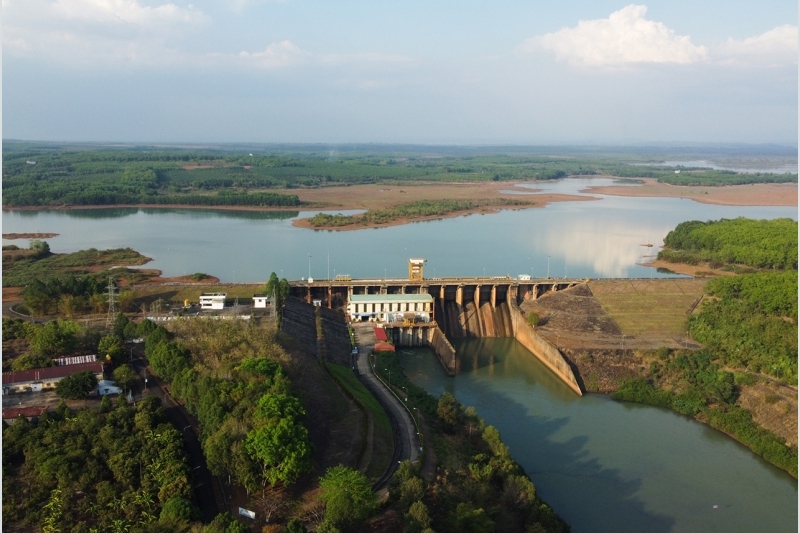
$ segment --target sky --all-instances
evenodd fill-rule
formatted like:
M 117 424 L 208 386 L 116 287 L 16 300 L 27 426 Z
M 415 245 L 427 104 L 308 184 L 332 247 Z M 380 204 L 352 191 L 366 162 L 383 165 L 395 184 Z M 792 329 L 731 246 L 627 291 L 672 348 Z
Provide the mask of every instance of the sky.
M 485 144 L 625 144 L 673 142 L 798 144 L 798 4 L 796 0 L 653 0 L 640 4 L 607 1 L 469 0 L 450 1 L 152 0 L 2 0 L 2 138 L 7 139 L 102 142 L 190 142 Z

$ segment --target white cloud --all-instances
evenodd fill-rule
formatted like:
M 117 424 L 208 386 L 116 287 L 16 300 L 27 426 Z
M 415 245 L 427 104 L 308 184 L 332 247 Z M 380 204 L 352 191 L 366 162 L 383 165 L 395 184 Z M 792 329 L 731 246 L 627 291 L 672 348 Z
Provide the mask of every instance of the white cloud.
M 287 39 L 280 42 L 270 44 L 261 52 L 252 52 L 243 51 L 238 54 L 240 58 L 258 66 L 266 68 L 271 68 L 287 66 L 302 62 L 312 55 L 308 52 L 303 50 Z
M 553 53 L 558 61 L 566 61 L 574 65 L 597 66 L 615 66 L 642 63 L 669 63 L 686 64 L 707 60 L 707 49 L 703 46 L 695 46 L 689 36 L 680 36 L 660 22 L 645 19 L 647 7 L 633 4 L 611 14 L 608 18 L 580 21 L 575 28 L 564 28 L 556 32 L 528 39 L 518 48 L 524 52 L 533 52 L 537 50 L 544 50 Z
M 68 20 L 77 20 L 105 24 L 112 23 L 130 24 L 147 28 L 151 28 L 155 25 L 169 25 L 196 24 L 206 22 L 208 17 L 198 10 L 181 8 L 171 3 L 162 4 L 155 7 L 143 6 L 136 0 L 56 0 L 52 5 L 53 13 L 62 18 Z
M 798 26 L 782 25 L 760 35 L 742 40 L 737 40 L 730 38 L 724 43 L 715 49 L 715 56 L 719 58 L 721 63 L 726 64 L 772 66 L 784 64 L 797 64 L 798 58 Z
M 210 17 L 195 8 L 184 9 L 172 3 L 162 3 L 152 6 L 143 4 L 138 0 L 3 0 L 3 47 L 9 54 L 24 57 L 40 57 L 65 65 L 98 66 L 111 64 L 167 65 L 182 61 L 185 57 L 177 45 L 186 32 L 194 31 L 210 22 Z

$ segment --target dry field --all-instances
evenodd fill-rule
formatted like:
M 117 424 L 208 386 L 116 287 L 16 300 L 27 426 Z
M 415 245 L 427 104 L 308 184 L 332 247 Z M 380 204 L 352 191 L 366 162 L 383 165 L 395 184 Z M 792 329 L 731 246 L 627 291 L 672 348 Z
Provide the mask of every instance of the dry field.
M 762 206 L 798 206 L 798 185 L 794 183 L 770 184 L 753 184 L 718 187 L 698 186 L 681 186 L 659 183 L 653 178 L 643 178 L 644 184 L 638 187 L 624 186 L 612 186 L 590 187 L 583 192 L 619 196 L 646 197 L 671 197 L 691 199 L 703 203 L 723 205 Z
M 607 314 L 619 325 L 625 335 L 654 334 L 668 336 L 685 336 L 687 312 L 702 295 L 706 281 L 697 279 L 689 280 L 662 280 L 596 281 L 589 282 L 589 286 Z

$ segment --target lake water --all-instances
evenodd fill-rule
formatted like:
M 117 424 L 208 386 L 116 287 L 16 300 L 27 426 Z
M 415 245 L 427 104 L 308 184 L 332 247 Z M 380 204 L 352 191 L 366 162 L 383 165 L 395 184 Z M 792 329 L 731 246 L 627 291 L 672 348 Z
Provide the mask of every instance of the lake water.
M 314 212 L 263 212 L 132 208 L 59 211 L 3 211 L 3 233 L 53 232 L 61 235 L 48 241 L 56 253 L 91 248 L 131 247 L 155 260 L 147 266 L 160 269 L 168 276 L 205 271 L 228 281 L 264 281 L 272 271 L 293 280 L 309 275 L 320 279 L 343 273 L 365 278 L 406 276 L 408 257 L 425 257 L 427 277 L 522 274 L 557 277 L 658 277 L 668 275 L 637 265 L 656 252 L 666 234 L 680 222 L 693 219 L 797 217 L 797 207 L 742 207 L 709 205 L 675 198 L 633 198 L 595 195 L 596 201 L 557 203 L 541 208 L 460 217 L 379 229 L 339 232 L 294 228 L 290 221 L 299 216 L 312 216 Z M 412 379 L 435 393 L 450 389 L 464 405 L 474 405 L 485 420 L 500 429 L 515 458 L 525 467 L 543 497 L 572 525 L 574 532 L 662 532 L 797 531 L 797 484 L 791 477 L 765 463 L 728 437 L 679 415 L 655 408 L 614 402 L 601 395 L 575 396 L 511 339 L 486 339 L 458 345 L 463 374 L 448 379 L 431 356 L 418 352 L 402 359 Z M 572 179 L 525 186 L 531 191 L 576 193 L 588 186 L 612 184 L 610 179 Z M 25 240 L 2 243 L 26 245 Z
M 465 406 L 474 406 L 487 423 L 497 427 L 512 454 L 534 481 L 538 493 L 569 523 L 574 533 L 593 532 L 628 533 L 797 532 L 797 480 L 752 454 L 748 449 L 721 433 L 674 412 L 653 407 L 614 401 L 600 394 L 575 395 L 514 339 L 472 339 L 454 341 L 461 363 L 461 374 L 454 378 L 447 377 L 433 354 L 428 349 L 400 349 L 399 356 L 408 378 L 437 396 L 448 390 Z
M 535 277 L 663 277 L 653 269 L 636 265 L 655 253 L 667 233 L 682 221 L 694 219 L 705 220 L 743 216 L 754 218 L 798 217 L 796 207 L 742 207 L 709 205 L 676 198 L 635 198 L 592 195 L 597 201 L 553 203 L 545 208 L 526 209 L 487 215 L 473 215 L 385 228 L 343 232 L 301 229 L 291 226 L 293 218 L 311 216 L 316 212 L 258 212 L 194 209 L 147 209 L 131 208 L 36 211 L 2 211 L 3 233 L 50 232 L 61 234 L 48 242 L 55 253 L 91 248 L 131 247 L 155 260 L 146 266 L 162 270 L 167 277 L 200 271 L 220 277 L 223 281 L 254 282 L 266 280 L 272 271 L 291 280 L 310 275 L 317 279 L 343 274 L 365 278 L 406 276 L 408 257 L 427 258 L 426 273 L 428 277 L 529 274 Z M 577 194 L 587 186 L 615 183 L 609 179 L 571 179 L 531 186 L 543 192 Z M 3 240 L 3 244 L 21 243 Z M 651 249 L 640 245 L 655 244 Z

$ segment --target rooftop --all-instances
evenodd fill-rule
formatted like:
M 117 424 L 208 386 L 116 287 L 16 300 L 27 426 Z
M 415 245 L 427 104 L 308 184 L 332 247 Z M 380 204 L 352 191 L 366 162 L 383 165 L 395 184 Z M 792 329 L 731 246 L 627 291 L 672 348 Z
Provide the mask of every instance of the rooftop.
M 433 297 L 429 294 L 369 294 L 367 295 L 354 295 L 350 296 L 350 302 L 355 303 L 406 302 L 433 302 Z
M 91 362 L 71 365 L 56 366 L 29 370 L 2 372 L 2 381 L 3 385 L 7 385 L 15 383 L 22 383 L 43 380 L 63 378 L 83 371 L 90 371 L 96 373 L 103 373 L 103 363 L 99 362 Z

